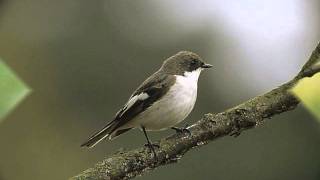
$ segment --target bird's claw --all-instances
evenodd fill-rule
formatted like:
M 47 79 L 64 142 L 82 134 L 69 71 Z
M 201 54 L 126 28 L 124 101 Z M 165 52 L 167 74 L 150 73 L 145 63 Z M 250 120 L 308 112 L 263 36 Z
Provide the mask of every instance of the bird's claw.
M 147 152 L 150 153 L 152 152 L 155 158 L 157 159 L 157 154 L 156 156 L 155 148 L 159 148 L 161 147 L 157 144 L 153 144 L 149 143 L 151 144 L 148 143 L 144 145 L 147 149 L 148 148 L 149 151 Z
M 176 133 L 181 134 L 187 133 L 190 137 L 191 135 L 191 133 L 189 129 L 187 129 L 188 125 L 186 125 L 186 126 L 182 128 L 174 127 L 170 128 L 176 131 Z

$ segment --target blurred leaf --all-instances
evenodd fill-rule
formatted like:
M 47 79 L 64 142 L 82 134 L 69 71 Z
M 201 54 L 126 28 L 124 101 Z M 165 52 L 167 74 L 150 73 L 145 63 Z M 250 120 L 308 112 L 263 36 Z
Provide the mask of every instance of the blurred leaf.
M 320 69 L 320 61 L 318 62 L 313 65 L 313 69 Z
M 305 78 L 300 81 L 293 89 L 293 92 L 312 113 L 320 120 L 320 73 L 317 73 L 317 74 L 310 78 Z
M 0 123 L 8 113 L 28 94 L 29 94 L 30 90 L 10 69 L 0 58 Z

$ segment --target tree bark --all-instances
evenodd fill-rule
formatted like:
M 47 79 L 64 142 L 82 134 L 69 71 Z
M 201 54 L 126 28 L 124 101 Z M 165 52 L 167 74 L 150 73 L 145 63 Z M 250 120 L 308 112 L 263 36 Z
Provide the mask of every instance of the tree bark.
M 134 150 L 117 152 L 98 163 L 93 167 L 84 171 L 70 180 L 85 180 L 108 179 L 130 179 L 143 174 L 160 166 L 176 162 L 183 157 L 184 154 L 193 148 L 205 145 L 209 142 L 224 136 L 232 135 L 237 137 L 243 131 L 260 125 L 266 120 L 277 114 L 292 110 L 297 107 L 299 101 L 290 91 L 299 80 L 305 77 L 311 77 L 316 73 L 320 72 L 319 64 L 320 44 L 318 45 L 307 62 L 297 76 L 290 81 L 261 96 L 258 96 L 226 111 L 216 114 L 209 113 L 202 116 L 204 117 L 188 128 L 191 134 L 175 134 L 157 141 L 159 148 L 156 148 L 157 158 L 153 157 L 153 154 L 145 146 Z

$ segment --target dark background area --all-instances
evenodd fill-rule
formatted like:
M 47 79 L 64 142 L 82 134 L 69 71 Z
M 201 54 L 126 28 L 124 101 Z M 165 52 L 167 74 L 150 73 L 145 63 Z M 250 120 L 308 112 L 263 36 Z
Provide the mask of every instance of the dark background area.
M 78 146 L 92 133 L 104 125 L 126 101 L 136 87 L 148 76 L 159 68 L 163 60 L 181 50 L 190 50 L 199 54 L 209 63 L 214 65 L 214 69 L 204 72 L 199 81 L 199 92 L 196 107 L 185 123 L 190 124 L 208 112 L 219 112 L 272 89 L 292 78 L 305 62 L 320 39 L 320 4 L 319 0 L 301 1 L 296 0 L 242 1 L 172 1 L 168 0 L 152 2 L 146 0 L 128 1 L 101 1 L 73 0 L 65 1 L 33 0 L 26 1 L 12 0 L 4 2 L 0 1 L 0 55 L 13 70 L 34 90 L 6 120 L 0 124 L 0 180 L 39 179 L 53 180 L 66 179 L 90 167 L 98 161 L 121 148 L 129 149 L 141 146 L 146 141 L 139 130 L 132 131 L 111 142 L 103 142 L 92 150 L 82 149 Z M 297 110 L 277 116 L 265 124 L 253 130 L 247 131 L 237 138 L 227 137 L 190 152 L 177 164 L 162 167 L 138 179 L 214 179 L 233 180 L 238 179 L 259 180 L 298 180 L 302 179 L 315 180 L 320 179 L 320 125 L 304 108 L 300 107 Z M 151 133 L 152 139 L 156 140 L 174 132 L 168 131 Z

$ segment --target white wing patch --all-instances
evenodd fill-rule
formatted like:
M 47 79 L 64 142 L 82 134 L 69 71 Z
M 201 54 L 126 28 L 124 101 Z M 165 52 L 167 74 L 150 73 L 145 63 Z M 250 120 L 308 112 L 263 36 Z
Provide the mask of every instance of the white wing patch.
M 121 114 L 119 115 L 121 116 L 129 109 L 139 100 L 144 100 L 150 97 L 147 93 L 142 93 L 138 95 L 136 95 L 130 98 L 126 105 L 125 105 Z

